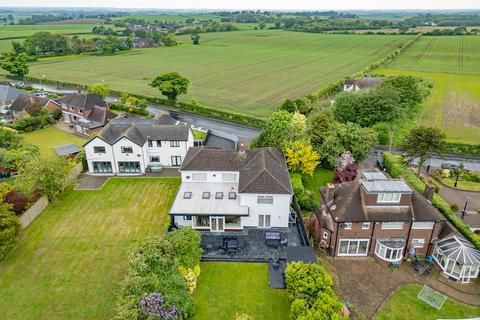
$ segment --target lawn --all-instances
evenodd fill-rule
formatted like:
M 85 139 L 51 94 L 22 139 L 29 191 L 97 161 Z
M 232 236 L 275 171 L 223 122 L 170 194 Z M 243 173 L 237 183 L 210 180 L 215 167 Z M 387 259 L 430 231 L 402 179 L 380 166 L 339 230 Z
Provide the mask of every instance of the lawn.
M 203 320 L 207 319 L 224 320 L 234 320 L 236 314 L 246 314 L 250 316 L 255 320 L 284 320 L 288 319 L 290 305 L 288 300 L 287 291 L 283 289 L 270 289 L 268 283 L 268 268 L 267 264 L 248 263 L 231 263 L 201 263 L 201 273 L 196 291 L 194 295 L 197 307 L 197 311 L 193 319 Z
M 445 133 L 448 141 L 463 143 L 480 143 L 480 137 L 480 92 L 480 57 L 477 53 L 480 49 L 480 37 L 456 36 L 458 37 L 423 37 L 396 59 L 377 72 L 387 75 L 411 75 L 424 78 L 433 81 L 434 85 L 431 95 L 425 104 L 419 120 L 421 124 L 440 127 Z
M 23 233 L 20 241 L 0 265 L 0 313 L 4 319 L 112 319 L 117 292 L 126 269 L 128 252 L 141 241 L 158 236 L 164 233 L 168 224 L 168 211 L 178 188 L 179 179 L 127 178 L 111 178 L 101 190 L 89 191 L 68 191 L 55 203 L 50 205 Z
M 54 127 L 50 127 L 38 130 L 25 134 L 25 141 L 38 146 L 40 150 L 41 155 L 51 158 L 56 157 L 56 153 L 53 149 L 54 146 L 58 146 L 63 145 L 70 143 L 74 143 L 81 148 L 88 140 L 84 138 L 79 137 L 73 134 L 65 132 L 61 130 Z
M 201 45 L 192 45 L 190 40 L 184 37 L 178 37 L 183 44 L 175 47 L 163 47 L 128 51 L 111 56 L 74 56 L 48 58 L 32 64 L 29 75 L 40 78 L 45 74 L 47 79 L 90 85 L 95 82 L 105 82 L 113 89 L 151 96 L 160 97 L 159 91 L 147 85 L 154 77 L 164 72 L 175 71 L 187 77 L 190 81 L 188 93 L 179 97 L 180 101 L 189 102 L 193 100 L 213 108 L 231 111 L 265 118 L 286 99 L 295 99 L 312 93 L 335 81 L 360 70 L 371 63 L 383 57 L 399 45 L 412 37 L 408 36 L 348 35 L 317 34 L 271 30 L 250 30 L 244 31 L 209 33 L 201 34 Z
M 312 175 L 303 175 L 302 180 L 305 189 L 310 191 L 313 195 L 314 200 L 319 204 L 322 202 L 320 193 L 319 188 L 326 185 L 329 183 L 333 182 L 333 178 L 335 173 L 333 170 L 317 167 Z
M 473 191 L 480 191 L 480 183 L 476 182 L 470 181 L 459 180 L 457 184 L 457 189 Z M 450 187 L 454 188 L 455 182 L 456 181 L 452 178 L 441 178 L 441 182 L 446 185 Z
M 417 296 L 421 289 L 421 286 L 412 284 L 405 287 L 396 292 L 388 303 L 383 306 L 376 318 L 376 320 L 398 320 L 411 319 L 434 320 L 441 318 L 459 319 L 463 318 L 476 317 L 480 315 L 480 307 L 471 307 L 457 302 L 448 298 L 441 310 L 439 310 L 418 299 Z

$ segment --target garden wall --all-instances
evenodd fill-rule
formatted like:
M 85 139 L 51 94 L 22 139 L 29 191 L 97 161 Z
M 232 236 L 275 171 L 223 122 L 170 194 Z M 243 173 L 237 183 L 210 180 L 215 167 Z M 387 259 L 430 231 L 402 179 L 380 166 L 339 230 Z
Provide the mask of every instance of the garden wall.
M 32 222 L 39 216 L 48 205 L 49 203 L 47 196 L 42 196 L 28 209 L 20 216 L 20 222 L 23 229 L 27 228 L 30 224 Z
M 84 163 L 80 162 L 79 163 L 75 165 L 72 169 L 70 174 L 67 178 L 68 183 L 72 182 L 72 181 L 78 177 L 83 170 L 83 164 Z

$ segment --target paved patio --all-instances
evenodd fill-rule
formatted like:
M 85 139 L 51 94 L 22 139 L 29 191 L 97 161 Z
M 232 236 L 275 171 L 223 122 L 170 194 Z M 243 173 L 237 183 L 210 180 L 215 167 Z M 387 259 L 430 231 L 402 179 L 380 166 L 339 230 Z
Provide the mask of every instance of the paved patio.
M 100 190 L 109 178 L 108 176 L 95 176 L 84 173 L 82 173 L 78 178 L 78 182 L 76 187 L 74 188 L 77 190 Z
M 341 296 L 352 305 L 352 315 L 351 319 L 356 319 L 361 318 L 372 319 L 378 310 L 386 303 L 396 290 L 410 283 L 426 284 L 432 288 L 446 295 L 450 298 L 472 305 L 480 305 L 480 281 L 477 279 L 475 283 L 462 285 L 447 279 L 436 268 L 431 276 L 420 275 L 415 272 L 409 263 L 404 262 L 398 270 L 391 270 L 388 265 L 378 262 L 373 257 L 357 258 L 329 257 L 321 253 L 321 263 L 329 269 L 334 275 L 337 289 L 341 292 Z

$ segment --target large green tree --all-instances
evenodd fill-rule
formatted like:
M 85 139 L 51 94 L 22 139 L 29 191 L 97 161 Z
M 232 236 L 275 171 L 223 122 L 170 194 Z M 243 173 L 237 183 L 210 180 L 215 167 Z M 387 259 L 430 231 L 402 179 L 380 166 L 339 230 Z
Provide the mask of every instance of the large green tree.
M 401 145 L 400 149 L 405 152 L 405 157 L 408 161 L 412 161 L 416 158 L 418 158 L 418 164 L 417 175 L 419 176 L 424 163 L 429 159 L 432 153 L 441 153 L 444 145 L 445 134 L 439 129 L 434 127 L 418 126 L 420 127 L 414 128 L 410 131 Z
M 156 77 L 150 84 L 151 87 L 156 88 L 162 93 L 162 95 L 166 96 L 171 103 L 175 103 L 179 95 L 187 93 L 187 90 L 190 83 L 188 79 L 182 76 L 176 72 L 171 72 L 169 73 L 165 73 L 161 75 Z
M 11 149 L 11 148 L 15 148 L 22 140 L 22 136 L 20 136 L 17 130 L 8 127 L 4 127 L 0 126 L 0 148 Z
M 31 158 L 36 157 L 40 155 L 39 148 L 32 144 L 21 144 L 15 148 L 7 150 L 4 154 L 2 164 L 4 168 L 11 169 L 15 169 L 19 167 L 24 163 L 28 162 Z
M 28 62 L 28 56 L 26 53 L 22 52 L 18 54 L 14 52 L 8 52 L 0 55 L 0 68 L 5 70 L 11 74 L 19 77 L 25 79 L 25 78 L 29 71 Z
M 99 95 L 99 96 L 103 98 L 107 97 L 110 92 L 110 90 L 108 86 L 102 83 L 96 83 L 87 88 L 87 92 L 91 93 L 95 93 Z

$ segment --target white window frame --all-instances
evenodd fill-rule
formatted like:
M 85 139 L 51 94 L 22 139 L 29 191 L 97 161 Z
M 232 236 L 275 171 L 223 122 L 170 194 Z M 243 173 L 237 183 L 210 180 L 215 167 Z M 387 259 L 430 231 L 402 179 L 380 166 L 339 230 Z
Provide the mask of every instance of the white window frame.
M 351 230 L 352 228 L 352 222 L 345 222 L 342 224 L 342 228 L 345 230 Z
M 328 239 L 328 233 L 327 232 L 323 232 L 323 239 Z
M 391 221 L 389 222 L 382 222 L 381 230 L 402 230 L 404 226 L 404 222 L 396 221 Z
M 271 215 L 269 214 L 259 214 L 258 217 L 258 228 L 262 228 L 267 229 L 271 228 Z M 268 220 L 268 224 L 267 225 L 267 220 Z M 268 219 L 267 218 L 268 216 Z
M 273 203 L 273 196 L 257 196 L 257 204 L 262 205 L 272 205 Z
M 363 222 L 362 225 L 362 230 L 369 230 L 370 228 L 370 222 Z
M 222 182 L 237 182 L 238 180 L 238 174 L 236 173 L 222 173 Z
M 370 239 L 340 239 L 338 244 L 337 255 L 338 256 L 368 256 L 369 247 L 370 241 Z M 353 253 L 348 253 L 349 251 L 351 241 L 352 242 L 357 242 L 357 249 L 356 253 L 352 254 Z M 366 252 L 361 254 L 358 253 L 360 246 L 359 247 L 360 242 L 366 242 Z M 340 253 L 341 243 L 343 242 L 348 242 L 347 249 L 347 253 Z
M 377 203 L 399 203 L 401 198 L 401 193 L 380 193 L 378 194 Z
M 158 155 L 150 155 L 149 159 L 151 163 L 160 163 L 160 156 Z M 153 161 L 153 158 L 158 158 L 158 161 Z
M 421 230 L 431 230 L 434 228 L 435 222 L 431 221 L 419 221 L 417 222 L 413 222 L 412 227 L 412 229 Z
M 425 239 L 421 238 L 422 239 L 418 238 L 420 239 L 412 239 L 412 244 L 414 247 L 415 248 L 423 248 L 425 245 Z
M 192 175 L 192 181 L 197 182 L 206 182 L 208 178 L 208 174 L 205 172 L 193 172 Z
M 170 147 L 180 147 L 180 141 L 178 140 L 171 140 L 170 143 Z
M 121 146 L 121 153 L 128 154 L 133 154 L 133 147 L 131 146 Z M 128 152 L 126 150 L 128 149 L 128 150 L 132 150 Z
M 94 153 L 102 154 L 105 154 L 106 153 L 106 149 L 105 146 L 95 146 L 93 147 Z M 103 148 L 103 151 L 96 151 L 96 148 Z
M 395 248 L 397 249 L 387 247 L 379 242 L 377 241 L 375 249 L 375 255 L 381 259 L 388 262 L 397 262 L 402 260 L 403 256 L 403 252 L 404 248 Z M 397 252 L 396 255 L 397 257 L 394 259 L 390 258 L 394 255 L 393 252 Z M 386 257 L 387 250 L 390 250 L 390 253 L 389 258 Z

